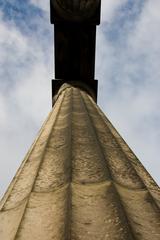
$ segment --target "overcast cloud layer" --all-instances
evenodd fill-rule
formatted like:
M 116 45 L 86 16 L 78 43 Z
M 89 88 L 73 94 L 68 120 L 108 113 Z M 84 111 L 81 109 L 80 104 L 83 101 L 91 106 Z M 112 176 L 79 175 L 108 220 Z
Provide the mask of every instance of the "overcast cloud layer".
M 137 155 L 141 161 L 158 183 L 160 183 L 160 176 L 159 172 L 160 166 L 159 156 L 160 140 L 160 98 L 159 94 L 160 90 L 160 33 L 159 29 L 160 23 L 160 0 L 143 0 L 139 1 L 131 0 L 102 0 L 102 22 L 97 32 L 96 78 L 99 80 L 99 92 L 98 103 L 117 129 Z M 0 7 L 0 82 L 0 154 L 1 158 L 0 163 L 0 196 L 5 191 L 36 135 L 51 108 L 51 79 L 53 75 L 53 27 L 49 22 L 49 1 L 39 0 L 0 0 Z

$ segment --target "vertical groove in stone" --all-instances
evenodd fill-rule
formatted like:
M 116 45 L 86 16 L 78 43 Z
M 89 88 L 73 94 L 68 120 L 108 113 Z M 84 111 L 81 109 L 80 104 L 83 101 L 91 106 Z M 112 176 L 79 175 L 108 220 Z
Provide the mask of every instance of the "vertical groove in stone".
M 42 161 L 39 167 L 39 170 L 37 175 L 32 189 L 32 193 L 29 199 L 25 214 L 21 223 L 21 226 L 15 239 L 19 240 L 23 240 L 33 238 L 40 239 L 47 234 L 47 239 L 50 240 L 55 236 L 58 239 L 62 239 L 69 234 L 69 229 L 66 229 L 67 225 L 68 213 L 68 204 L 70 196 L 69 192 L 69 186 L 64 188 L 62 187 L 68 183 L 70 179 L 70 148 L 71 144 L 70 137 L 70 121 L 71 123 L 70 114 L 70 108 L 71 104 L 70 97 L 72 89 L 68 89 L 65 93 L 64 99 L 62 99 L 60 107 L 56 117 L 56 120 L 50 132 L 48 140 L 45 147 L 45 151 L 43 155 Z M 37 226 L 29 224 L 34 221 L 38 221 L 40 216 L 48 221 L 44 222 L 40 222 Z M 32 207 L 37 205 L 38 210 L 33 214 Z M 55 217 L 55 226 L 51 223 Z M 42 203 L 41 208 L 38 208 L 38 205 Z M 56 207 L 52 210 L 52 205 Z M 52 191 L 56 191 L 56 193 L 52 193 Z M 37 234 L 38 230 L 40 234 Z M 40 227 L 41 231 L 39 231 Z
M 99 111 L 102 117 L 106 123 L 108 127 L 112 133 L 115 137 L 120 146 L 123 150 L 123 151 L 134 167 L 138 174 L 141 178 L 147 188 L 159 206 L 160 208 L 160 190 L 158 186 L 154 180 L 146 170 L 144 172 L 144 167 L 132 151 L 124 140 L 112 125 L 110 121 L 108 120 L 106 120 L 106 118 L 102 111 L 99 108 Z
M 157 204 L 159 200 L 159 189 L 124 141 L 88 94 L 78 88 L 67 85 L 63 85 L 58 94 L 55 106 L 43 127 L 40 134 L 27 155 L 3 199 L 0 203 L 1 208 L 0 215 L 0 239 L 7 240 L 76 240 L 92 240 L 96 239 L 111 240 L 160 240 L 160 212 Z
M 61 106 L 60 113 L 57 117 L 57 120 L 51 133 L 49 142 L 48 142 L 42 164 L 37 177 L 33 191 L 38 192 L 46 192 L 54 190 L 70 182 L 71 172 L 70 174 L 71 168 L 71 104 L 72 106 L 71 99 L 71 93 L 72 89 L 67 89 L 63 103 Z
M 124 188 L 120 186 L 117 186 L 117 189 L 124 207 L 125 207 L 127 214 L 129 220 L 137 238 L 140 239 L 151 240 L 149 239 L 159 240 L 160 236 L 160 213 L 159 209 L 151 196 L 148 191 L 144 190 L 132 190 Z
M 93 122 L 95 130 L 97 133 L 97 137 L 99 140 L 106 158 L 107 164 L 110 170 L 113 180 L 118 183 L 127 187 L 134 188 L 144 188 L 143 182 L 141 180 L 123 152 L 117 143 L 115 138 L 113 136 L 108 128 L 105 124 L 103 120 L 100 116 L 95 106 L 95 104 L 91 103 L 87 95 L 87 94 L 82 93 L 83 95 L 84 100 L 90 116 Z
M 20 173 L 16 179 L 16 181 L 12 189 L 12 191 L 8 197 L 2 209 L 2 210 L 6 210 L 15 207 L 17 203 L 19 204 L 22 200 L 26 198 L 32 189 L 33 184 L 38 170 L 39 164 L 40 164 L 43 157 L 43 153 L 44 153 L 48 138 L 51 130 L 56 120 L 56 116 L 52 113 L 39 137 L 38 140 L 34 146 Z M 57 102 L 54 113 L 58 112 L 60 107 L 60 103 Z
M 28 207 L 32 193 L 32 190 L 33 192 L 37 177 L 39 174 L 39 172 L 43 163 L 44 155 L 45 157 L 47 147 L 49 143 L 53 128 L 57 121 L 59 114 L 61 110 L 61 108 L 60 108 L 62 104 L 63 100 L 65 96 L 65 92 L 62 101 L 62 102 L 60 102 L 59 108 L 58 108 L 56 116 L 51 122 L 49 118 L 48 124 L 46 124 L 47 128 L 46 126 L 46 132 L 43 137 L 43 132 L 39 139 L 39 145 L 43 144 L 42 145 L 42 150 L 40 146 L 40 152 L 41 156 L 39 158 L 39 163 L 36 170 L 34 168 L 35 172 L 34 179 L 31 185 L 31 188 L 28 197 L 29 197 L 25 207 L 24 212 L 22 216 L 22 218 L 17 230 L 15 237 L 15 239 L 23 239 L 25 238 L 25 234 L 23 237 L 23 232 L 22 234 L 22 238 L 21 235 L 21 231 L 22 233 L 24 228 L 25 222 L 25 217 Z M 27 229 L 27 233 L 32 233 L 28 230 L 30 229 Z M 49 130 L 47 127 L 48 127 L 47 125 L 49 125 Z M 30 222 L 32 222 L 32 219 L 30 219 Z M 29 236 L 27 236 L 26 238 L 27 240 Z M 33 160 L 31 157 L 32 161 L 33 161 L 34 157 Z M 34 228 L 35 226 L 31 227 Z M 38 146 L 37 149 L 38 151 Z M 44 140 L 45 138 L 45 142 Z M 30 236 L 32 236 L 33 234 Z
M 66 233 L 64 237 L 64 239 L 69 240 L 71 240 L 72 228 L 71 230 L 72 218 L 72 185 L 71 187 L 72 181 L 72 170 L 73 156 L 73 152 L 72 147 L 73 149 L 72 142 L 72 133 L 73 117 L 73 88 L 71 88 L 71 92 L 70 101 L 71 101 L 70 108 L 69 113 L 70 111 L 70 120 L 68 121 L 68 125 L 70 128 L 70 154 L 69 152 L 70 160 L 69 170 L 70 174 L 69 183 L 68 196 L 67 213 L 67 218 L 65 222 L 66 226 Z
M 107 212 L 106 210 L 106 215 L 110 214 L 111 219 L 108 222 L 108 228 L 106 233 L 104 232 L 105 233 L 102 232 L 98 234 L 102 239 L 104 238 L 111 237 L 112 234 L 112 240 L 117 239 L 133 239 L 133 233 L 127 218 L 126 217 L 126 212 L 122 210 L 119 213 L 119 208 L 124 209 L 119 201 L 120 200 L 115 201 L 116 205 L 113 204 L 112 207 L 108 205 Z M 89 111 L 88 110 L 88 103 L 87 105 L 85 99 L 85 95 L 87 96 L 84 92 L 82 92 L 80 93 L 85 110 L 84 111 L 85 113 L 88 117 L 93 133 L 94 131 L 94 136 L 96 139 L 96 143 L 99 147 L 101 149 L 101 153 L 103 157 L 103 160 L 106 162 L 106 155 L 103 147 L 99 138 L 98 132 L 96 131 L 96 127 L 94 126 L 94 122 Z M 110 199 L 111 202 L 113 202 L 113 199 L 118 199 L 119 199 L 119 198 L 116 191 L 114 186 L 112 186 L 111 190 L 113 194 L 113 198 L 112 200 Z M 108 167 L 106 163 L 104 166 L 103 166 L 108 172 L 110 182 L 111 181 L 113 176 L 109 173 L 111 173 L 109 166 Z M 112 209 L 113 205 L 116 210 L 114 211 L 117 213 L 117 217 L 113 215 Z M 115 222 L 111 220 L 112 218 L 114 219 L 118 219 L 116 221 L 116 224 L 114 224 Z M 107 197 L 108 193 L 105 198 L 105 199 L 107 203 L 108 195 Z M 105 208 L 103 205 L 102 210 L 103 211 L 105 212 Z M 99 227 L 95 225 L 95 229 L 99 229 Z M 117 234 L 115 236 L 113 233 L 113 232 Z M 103 225 L 101 222 L 101 226 Z M 96 236 L 95 234 L 95 238 L 96 240 Z M 107 192 L 109 193 L 111 191 Z M 98 201 L 97 204 L 99 204 Z M 99 216 L 100 218 L 102 217 L 100 216 Z M 102 221 L 105 222 L 105 221 L 106 220 Z M 98 221 L 95 222 L 98 223 Z M 92 238 L 93 240 L 93 235 Z M 127 229 L 126 227 L 127 225 Z M 102 233 L 102 237 L 101 235 Z
M 97 105 L 95 105 L 95 106 L 101 117 L 104 121 L 108 128 L 115 138 L 121 148 L 128 159 L 131 163 L 142 180 L 147 188 L 155 199 L 159 205 L 160 207 L 160 190 L 158 186 L 154 180 L 146 170 L 130 148 L 124 140 L 116 130 L 111 123 L 106 117 L 102 111 L 101 111 Z M 89 97 L 90 101 L 94 104 L 94 102 L 91 97 Z
M 101 117 L 104 121 L 106 125 L 116 140 L 116 141 L 121 149 L 128 159 L 139 176 L 154 199 L 159 207 L 160 207 L 160 189 L 154 180 L 146 170 L 141 163 L 127 144 L 124 140 L 116 130 L 111 123 L 106 117 L 102 111 L 101 111 L 97 105 L 95 105 L 95 106 Z M 89 97 L 90 101 L 94 104 L 94 102 L 91 97 Z
M 81 96 L 79 90 L 74 90 L 74 94 L 73 97 L 74 101 L 73 112 L 73 127 L 72 134 L 73 140 L 72 144 L 73 148 L 73 163 L 72 168 L 73 178 L 73 182 L 76 182 L 84 184 L 87 183 L 101 182 L 106 180 L 110 178 L 109 173 L 105 164 L 105 160 L 101 149 L 98 144 L 96 136 L 92 127 L 91 123 Z
M 87 184 L 83 185 L 73 184 L 73 195 L 72 199 L 73 203 L 72 213 L 73 217 L 72 228 L 72 239 L 92 240 L 101 239 L 108 240 L 106 239 L 115 240 L 131 240 L 135 239 L 129 226 L 125 215 L 117 194 L 116 194 L 114 186 L 108 181 L 95 184 Z
M 139 239 L 144 239 L 148 240 L 152 238 L 158 240 L 160 236 L 160 212 L 158 207 L 153 198 L 152 198 L 145 185 L 140 183 L 143 182 L 137 173 L 137 170 L 135 173 L 134 167 L 131 162 L 129 158 L 124 158 L 125 155 L 121 148 L 122 147 L 118 147 L 117 139 L 114 136 L 106 124 L 107 119 L 103 119 L 97 110 L 96 105 L 90 101 L 88 96 L 83 93 L 83 96 L 86 102 L 86 105 L 89 111 L 91 116 L 100 141 L 103 147 L 104 151 L 106 155 L 106 159 L 112 174 L 114 182 L 121 185 L 116 184 L 118 192 L 125 210 L 126 210 L 127 216 L 135 233 L 135 236 Z M 124 174 L 126 182 L 128 180 L 124 171 L 125 170 L 127 174 L 131 177 L 131 181 L 127 184 L 121 180 L 121 174 Z M 118 164 L 124 163 L 124 159 L 126 161 L 126 165 L 122 165 L 123 169 L 119 168 Z M 112 170 L 114 166 L 113 160 L 117 163 L 115 166 L 115 171 Z M 111 146 L 114 142 L 113 148 L 108 147 L 108 145 Z M 123 157 L 121 159 L 121 151 Z M 146 171 L 143 167 L 144 173 Z M 120 175 L 120 180 L 118 175 L 118 174 Z M 114 152 L 117 151 L 117 154 Z M 118 171 L 116 171 L 117 167 Z M 122 185 L 123 187 L 119 186 Z
M 38 168 L 40 162 L 46 145 L 46 140 L 49 133 L 56 119 L 56 115 L 60 108 L 60 105 L 65 93 L 64 93 L 58 98 L 60 99 L 56 104 L 54 110 L 54 115 L 52 111 L 47 120 L 45 125 L 44 125 L 39 137 L 33 146 L 27 157 L 22 165 L 19 170 L 12 184 L 8 194 L 5 194 L 5 201 L 2 208 L 0 216 L 0 235 L 2 239 L 10 240 L 14 239 L 14 235 L 15 235 L 18 229 L 25 211 L 28 200 L 28 197 L 32 188 L 36 175 Z M 5 224 L 9 226 L 9 229 L 3 227 Z M 13 213 L 17 207 L 17 214 L 13 214 Z M 14 218 L 12 216 L 12 224 L 9 223 L 12 215 Z M 22 211 L 18 210 L 19 209 L 24 209 Z M 5 223 L 3 226 L 3 221 Z M 17 229 L 14 227 L 17 226 Z M 20 211 L 20 215 L 18 212 Z
M 32 152 L 39 138 L 44 130 L 43 128 L 47 122 L 50 117 L 52 113 L 53 112 L 50 112 L 48 117 L 42 126 L 37 137 L 31 146 L 25 157 L 16 173 L 16 174 L 10 184 L 8 188 L 1 201 L 0 202 L 0 211 L 1 211 L 9 196 L 15 184 L 16 183 L 19 176 L 23 168 L 26 163 L 26 160 L 27 162 L 29 156 Z

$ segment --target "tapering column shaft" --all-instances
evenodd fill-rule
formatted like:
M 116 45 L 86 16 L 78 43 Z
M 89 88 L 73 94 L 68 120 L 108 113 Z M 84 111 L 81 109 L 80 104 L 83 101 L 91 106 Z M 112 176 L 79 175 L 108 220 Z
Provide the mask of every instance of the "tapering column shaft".
M 0 219 L 0 239 L 7 240 L 26 240 L 30 239 L 43 240 L 69 240 L 74 239 L 89 240 L 99 239 L 108 240 L 127 240 L 131 239 L 148 240 L 152 239 L 156 240 L 160 240 L 160 214 L 158 205 L 160 202 L 160 192 L 158 187 L 140 163 L 124 141 L 88 94 L 79 88 L 68 85 L 64 85 L 60 90 L 55 104 L 47 120 L 43 126 L 37 139 L 30 150 L 1 202 Z

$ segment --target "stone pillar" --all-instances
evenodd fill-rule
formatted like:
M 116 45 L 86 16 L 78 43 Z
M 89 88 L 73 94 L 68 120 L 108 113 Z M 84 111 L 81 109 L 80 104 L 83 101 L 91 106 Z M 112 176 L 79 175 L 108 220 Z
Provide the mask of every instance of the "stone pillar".
M 60 89 L 54 106 L 42 128 L 37 138 L 29 151 L 0 204 L 0 239 L 5 240 L 90 240 L 99 239 L 108 240 L 160 240 L 160 213 L 159 209 L 160 201 L 160 193 L 159 188 L 124 141 L 104 115 L 88 93 L 75 86 L 64 84 Z

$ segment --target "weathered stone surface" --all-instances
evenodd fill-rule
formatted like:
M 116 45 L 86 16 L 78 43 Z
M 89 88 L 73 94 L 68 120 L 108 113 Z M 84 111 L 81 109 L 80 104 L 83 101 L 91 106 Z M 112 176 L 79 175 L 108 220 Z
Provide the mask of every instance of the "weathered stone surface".
M 160 202 L 160 192 L 159 188 L 121 137 L 90 96 L 85 92 L 76 87 L 68 85 L 63 85 L 60 90 L 55 104 L 47 120 L 43 126 L 38 137 L 32 146 L 4 197 L 0 203 L 0 239 L 5 240 L 90 240 L 98 239 L 109 240 L 127 240 L 131 239 L 140 240 L 160 240 L 160 211 L 158 206 Z

